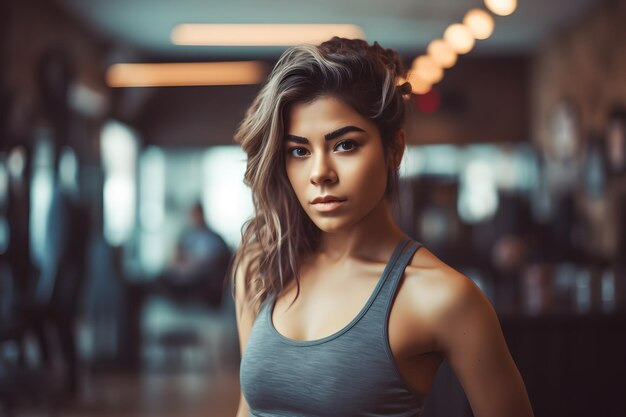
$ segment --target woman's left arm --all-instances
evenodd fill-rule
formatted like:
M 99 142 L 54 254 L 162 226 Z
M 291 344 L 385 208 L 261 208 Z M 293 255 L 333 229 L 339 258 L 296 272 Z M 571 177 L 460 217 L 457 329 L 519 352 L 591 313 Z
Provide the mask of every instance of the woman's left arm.
M 438 348 L 446 357 L 463 387 L 469 401 L 475 417 L 533 417 L 533 412 L 523 380 L 509 352 L 494 308 L 482 292 L 470 279 L 455 272 L 451 274 L 459 274 L 448 282 L 455 282 L 450 288 L 446 303 L 447 307 L 443 309 L 436 327 L 436 341 Z

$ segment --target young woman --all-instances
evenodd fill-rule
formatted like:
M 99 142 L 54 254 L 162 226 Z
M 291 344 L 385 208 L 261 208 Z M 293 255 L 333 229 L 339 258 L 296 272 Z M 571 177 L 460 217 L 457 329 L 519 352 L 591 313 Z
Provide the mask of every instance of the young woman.
M 410 93 L 410 83 L 397 83 L 404 74 L 398 54 L 375 43 L 336 37 L 318 46 L 302 45 L 290 48 L 282 55 L 235 135 L 248 156 L 245 182 L 252 190 L 256 215 L 244 226 L 242 243 L 235 257 L 232 277 L 242 358 L 240 373 L 242 393 L 237 416 L 418 416 L 440 363 L 447 358 L 464 388 L 476 417 L 529 417 L 532 412 L 523 382 L 510 355 L 491 304 L 471 280 L 452 269 L 400 230 L 392 218 L 391 207 L 405 144 L 403 95 Z

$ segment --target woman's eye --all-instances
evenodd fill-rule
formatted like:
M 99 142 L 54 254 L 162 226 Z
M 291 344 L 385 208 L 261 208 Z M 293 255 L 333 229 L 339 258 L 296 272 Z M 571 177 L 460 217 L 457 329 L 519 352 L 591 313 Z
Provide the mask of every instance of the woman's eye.
M 343 141 L 338 144 L 337 143 L 336 150 L 337 150 L 341 152 L 345 152 L 352 151 L 358 147 L 358 143 L 352 140 L 345 140 L 347 141 Z
M 287 151 L 289 155 L 296 158 L 300 158 L 306 156 L 308 152 L 306 148 L 298 147 L 294 147 L 287 150 Z

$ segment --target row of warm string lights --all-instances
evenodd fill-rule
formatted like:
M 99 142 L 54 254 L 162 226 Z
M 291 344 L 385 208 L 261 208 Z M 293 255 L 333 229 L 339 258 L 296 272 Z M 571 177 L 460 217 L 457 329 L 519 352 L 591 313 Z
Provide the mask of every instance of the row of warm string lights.
M 364 38 L 364 32 L 357 25 L 321 24 L 182 24 L 175 26 L 171 33 L 171 40 L 174 45 L 197 46 L 266 46 L 289 45 L 301 43 L 319 43 L 335 35 L 350 38 Z M 256 61 L 233 62 L 148 63 L 117 63 L 108 68 L 106 76 L 107 84 L 112 87 L 182 86 L 197 85 L 236 85 L 262 83 L 268 69 L 264 63 Z M 420 94 L 428 92 L 432 86 L 442 79 L 444 70 L 451 67 L 456 63 L 458 55 L 468 53 L 473 47 L 476 39 L 487 39 L 493 31 L 494 23 L 493 17 L 484 9 L 473 9 L 466 13 L 462 23 L 454 23 L 445 30 L 442 39 L 435 39 L 428 46 L 426 54 L 417 57 L 414 61 L 407 77 L 412 86 L 413 93 Z M 517 5 L 517 0 L 484 0 L 486 7 L 494 14 L 505 16 L 512 13 Z
M 398 82 L 410 81 L 414 94 L 424 94 L 431 90 L 432 86 L 442 80 L 445 70 L 454 66 L 457 61 L 458 55 L 466 54 L 472 50 L 476 40 L 483 40 L 488 38 L 493 32 L 495 24 L 492 15 L 484 9 L 475 8 L 468 11 L 463 18 L 463 23 L 452 23 L 444 32 L 442 38 L 431 41 L 427 48 L 426 53 L 415 58 L 407 75 L 407 80 L 402 79 Z M 494 14 L 502 16 L 510 15 L 517 8 L 517 0 L 484 0 L 485 6 Z

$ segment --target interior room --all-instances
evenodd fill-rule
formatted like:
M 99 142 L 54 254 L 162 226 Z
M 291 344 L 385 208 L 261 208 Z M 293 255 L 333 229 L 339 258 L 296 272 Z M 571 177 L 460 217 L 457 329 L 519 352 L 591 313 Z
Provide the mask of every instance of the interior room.
M 230 266 L 257 203 L 245 182 L 247 155 L 233 136 L 284 51 L 299 43 L 318 44 L 334 36 L 363 39 L 398 51 L 407 74 L 397 83 L 410 82 L 411 93 L 406 95 L 406 149 L 400 163 L 398 197 L 392 212 L 401 230 L 476 284 L 495 309 L 506 343 L 524 382 L 535 416 L 623 416 L 626 366 L 626 103 L 626 0 L 417 0 L 215 1 L 3 0 L 0 4 L 0 416 L 141 417 L 236 416 L 240 399 L 240 347 Z M 429 417 L 475 416 L 462 384 L 447 360 L 439 368 L 421 415 Z

